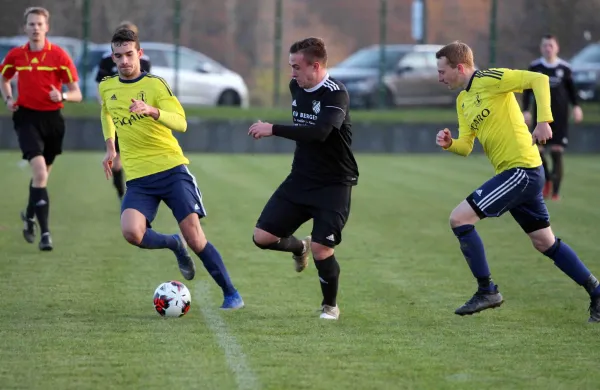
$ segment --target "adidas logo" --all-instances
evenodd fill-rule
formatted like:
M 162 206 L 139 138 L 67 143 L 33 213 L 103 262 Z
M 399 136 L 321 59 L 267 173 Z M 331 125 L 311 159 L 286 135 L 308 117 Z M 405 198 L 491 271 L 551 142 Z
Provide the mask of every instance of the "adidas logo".
M 40 61 L 36 58 L 34 58 L 31 60 L 31 64 L 38 64 L 39 62 Z
M 332 234 L 326 237 L 326 239 L 330 241 L 335 241 L 335 236 Z
M 297 105 L 295 98 L 292 103 L 292 107 L 296 107 Z
M 113 100 L 117 100 L 117 98 L 115 94 L 113 94 L 110 99 Z
M 477 191 L 476 189 L 476 194 L 479 196 L 481 196 L 482 192 L 481 188 L 480 190 L 479 188 Z
M 198 204 L 195 204 L 194 206 L 194 210 L 200 210 L 200 206 L 199 208 Z

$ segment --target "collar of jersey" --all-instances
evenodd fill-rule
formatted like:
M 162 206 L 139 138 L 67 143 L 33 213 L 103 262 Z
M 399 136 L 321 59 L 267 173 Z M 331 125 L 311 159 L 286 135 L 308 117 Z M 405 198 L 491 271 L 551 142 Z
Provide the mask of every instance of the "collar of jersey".
M 472 75 L 470 79 L 466 88 L 465 89 L 468 93 L 470 89 L 474 78 L 478 72 L 477 69 Z
M 41 51 L 51 50 L 52 47 L 50 42 L 46 37 L 45 42 L 45 43 Z M 23 47 L 25 50 L 30 51 L 31 51 L 30 46 L 30 42 L 27 42 Z
M 542 65 L 543 65 L 547 68 L 555 68 L 559 66 L 563 61 L 561 58 L 557 57 L 555 62 L 551 63 L 548 62 L 544 57 L 540 57 L 540 61 Z
M 325 77 L 323 79 L 320 83 L 313 87 L 309 89 L 303 89 L 307 92 L 313 92 L 317 90 L 322 87 L 329 78 L 329 73 L 326 73 Z
M 134 83 L 139 81 L 147 75 L 147 72 L 142 72 L 141 75 L 134 79 L 128 80 L 121 79 L 119 76 L 119 81 L 122 83 Z

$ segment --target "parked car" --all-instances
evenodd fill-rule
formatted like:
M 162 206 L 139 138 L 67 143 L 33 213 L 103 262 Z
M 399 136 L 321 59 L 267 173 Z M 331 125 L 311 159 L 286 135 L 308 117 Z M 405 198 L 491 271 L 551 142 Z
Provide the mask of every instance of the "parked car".
M 142 48 L 151 61 L 151 73 L 161 77 L 177 92 L 177 96 L 182 104 L 193 105 L 215 106 L 219 105 L 249 107 L 249 95 L 247 86 L 242 77 L 204 54 L 185 47 L 180 47 L 179 62 L 179 71 L 178 90 L 175 85 L 175 45 L 166 43 L 144 42 Z M 87 71 L 88 92 L 87 97 L 96 97 L 97 93 L 95 78 L 97 71 L 97 65 L 102 56 L 110 50 L 110 44 L 96 44 L 90 47 Z
M 384 47 L 385 52 L 384 73 L 383 82 L 385 86 L 385 106 L 389 108 L 399 106 L 454 105 L 457 92 L 448 90 L 447 87 L 438 82 L 437 66 L 435 54 L 442 46 L 438 45 L 398 44 L 391 44 Z M 330 75 L 345 84 L 350 96 L 350 106 L 361 108 L 378 108 L 379 96 L 378 80 L 380 61 L 380 45 L 373 45 L 357 51 L 340 63 L 330 68 Z
M 572 70 L 574 83 L 580 98 L 585 101 L 600 101 L 600 43 L 594 43 L 588 45 L 571 58 L 570 63 Z

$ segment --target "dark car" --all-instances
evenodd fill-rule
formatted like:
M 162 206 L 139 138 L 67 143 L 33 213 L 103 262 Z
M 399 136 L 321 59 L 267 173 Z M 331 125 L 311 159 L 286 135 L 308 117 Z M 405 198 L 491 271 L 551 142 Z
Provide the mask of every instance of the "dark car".
M 442 46 L 438 45 L 398 44 L 384 46 L 385 54 L 383 82 L 385 86 L 385 104 L 387 108 L 402 106 L 439 106 L 454 105 L 457 92 L 448 90 L 447 87 L 438 82 L 437 64 L 435 54 Z M 346 59 L 329 70 L 331 76 L 345 84 L 350 96 L 350 103 L 352 107 L 369 109 L 378 107 L 379 92 L 378 83 L 380 60 L 380 45 L 374 45 L 359 50 Z
M 579 52 L 571 59 L 570 64 L 572 68 L 574 83 L 580 98 L 585 101 L 600 101 L 600 43 L 594 43 L 587 46 Z

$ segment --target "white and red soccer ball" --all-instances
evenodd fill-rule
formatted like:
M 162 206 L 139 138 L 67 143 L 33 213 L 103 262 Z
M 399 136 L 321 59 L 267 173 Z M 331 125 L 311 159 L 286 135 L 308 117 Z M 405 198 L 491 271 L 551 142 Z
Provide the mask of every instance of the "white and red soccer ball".
M 181 317 L 187 313 L 191 304 L 191 295 L 189 290 L 183 283 L 176 281 L 168 281 L 159 285 L 155 291 L 154 296 L 154 306 L 156 311 L 163 317 Z

